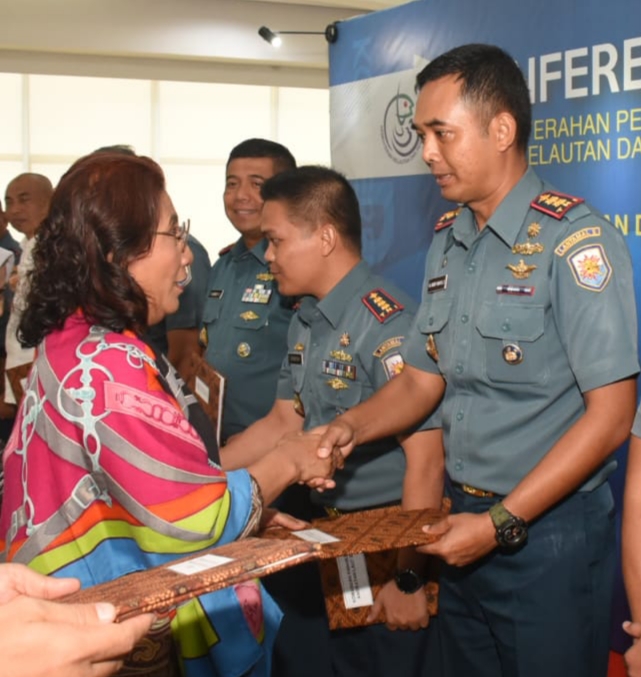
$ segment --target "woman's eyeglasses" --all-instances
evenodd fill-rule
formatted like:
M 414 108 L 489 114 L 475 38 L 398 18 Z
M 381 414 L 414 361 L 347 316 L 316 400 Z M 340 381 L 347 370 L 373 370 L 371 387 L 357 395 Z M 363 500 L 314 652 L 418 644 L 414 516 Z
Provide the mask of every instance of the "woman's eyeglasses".
M 184 251 L 186 247 L 188 235 L 190 230 L 190 219 L 187 219 L 186 221 L 175 227 L 171 231 L 165 232 L 158 232 L 155 234 L 159 235 L 170 236 L 174 238 L 179 244 L 181 251 Z

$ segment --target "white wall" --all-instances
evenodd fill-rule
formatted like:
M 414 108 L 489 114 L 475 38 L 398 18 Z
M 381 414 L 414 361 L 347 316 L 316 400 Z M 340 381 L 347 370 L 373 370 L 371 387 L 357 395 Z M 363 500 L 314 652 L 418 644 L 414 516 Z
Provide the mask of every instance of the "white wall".
M 0 74 L 0 88 L 3 98 L 0 132 L 0 190 L 2 195 L 9 180 L 20 172 L 31 171 L 46 174 L 54 184 L 75 159 L 101 146 L 113 144 L 130 144 L 138 153 L 149 155 L 160 163 L 166 173 L 168 189 L 181 219 L 191 218 L 192 233 L 206 246 L 213 261 L 219 249 L 236 239 L 236 233 L 227 221 L 222 208 L 225 163 L 231 147 L 246 138 L 259 135 L 288 145 L 299 163 L 330 163 L 329 123 L 329 95 L 327 90 L 284 87 L 47 75 Z

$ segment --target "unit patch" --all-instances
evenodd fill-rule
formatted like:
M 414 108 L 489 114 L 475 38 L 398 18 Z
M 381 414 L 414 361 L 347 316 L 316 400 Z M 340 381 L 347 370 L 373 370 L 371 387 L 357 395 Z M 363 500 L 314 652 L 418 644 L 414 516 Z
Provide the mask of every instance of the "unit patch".
M 388 381 L 399 375 L 403 371 L 404 365 L 404 361 L 400 353 L 393 353 L 383 358 L 382 362 L 387 376 Z
M 325 374 L 348 379 L 353 381 L 356 377 L 356 368 L 354 365 L 350 365 L 331 360 L 323 360 L 322 365 L 322 373 Z
M 458 209 L 448 211 L 440 217 L 435 226 L 434 232 L 437 232 L 446 228 L 451 225 L 459 214 L 462 208 L 456 208 Z
M 427 286 L 427 293 L 430 294 L 440 291 L 444 291 L 447 287 L 447 283 L 448 275 L 442 275 L 437 277 L 429 279 Z
M 398 337 L 393 337 L 386 340 L 377 347 L 373 354 L 375 357 L 380 358 L 391 349 L 400 347 L 404 340 L 404 336 L 396 336 Z
M 601 291 L 605 288 L 609 281 L 612 273 L 612 269 L 604 251 L 600 244 L 583 247 L 568 258 L 568 262 L 578 285 L 591 291 Z
M 242 296 L 242 302 L 247 303 L 268 304 L 273 290 L 270 288 L 266 288 L 264 284 L 255 284 L 253 288 L 246 288 Z
M 388 318 L 397 313 L 402 311 L 404 307 L 401 303 L 397 301 L 383 290 L 379 288 L 371 291 L 362 297 L 362 301 L 367 308 L 376 318 L 379 322 L 384 323 Z
M 573 207 L 584 202 L 584 199 L 553 191 L 548 191 L 541 194 L 531 202 L 531 207 L 552 217 L 558 220 L 562 219 Z
M 601 236 L 601 227 L 597 226 L 586 228 L 577 231 L 564 240 L 561 244 L 556 247 L 554 251 L 557 256 L 564 256 L 568 251 L 572 247 L 578 243 L 588 238 Z

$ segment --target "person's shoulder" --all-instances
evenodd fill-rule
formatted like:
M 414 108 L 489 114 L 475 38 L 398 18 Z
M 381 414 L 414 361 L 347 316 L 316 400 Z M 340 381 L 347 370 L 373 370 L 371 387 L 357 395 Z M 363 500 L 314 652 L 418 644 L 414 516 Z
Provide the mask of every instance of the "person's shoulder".
M 237 242 L 234 242 L 227 245 L 221 249 L 219 250 L 218 255 L 219 257 L 223 257 L 229 254 L 233 249 L 236 243 Z
M 365 310 L 367 316 L 375 319 L 377 323 L 384 324 L 397 320 L 402 317 L 411 318 L 417 310 L 417 304 L 409 295 L 392 282 L 381 276 L 373 275 L 367 280 L 366 291 L 360 298 L 360 303 Z
M 201 242 L 197 238 L 190 234 L 189 237 L 188 243 L 194 257 L 194 264 L 205 266 L 205 264 L 208 269 L 211 265 L 209 254 L 207 250 Z
M 452 225 L 460 213 L 463 207 L 458 207 L 454 209 L 449 210 L 440 216 L 436 223 L 434 227 L 434 233 L 437 233 L 446 229 Z

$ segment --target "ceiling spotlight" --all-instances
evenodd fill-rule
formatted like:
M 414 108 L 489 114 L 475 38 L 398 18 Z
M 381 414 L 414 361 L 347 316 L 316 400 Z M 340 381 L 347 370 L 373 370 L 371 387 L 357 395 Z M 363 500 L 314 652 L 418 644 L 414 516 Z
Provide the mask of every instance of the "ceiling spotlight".
M 280 31 L 274 32 L 265 26 L 261 26 L 258 30 L 258 34 L 266 41 L 276 48 L 282 45 L 281 35 L 324 35 L 328 43 L 335 43 L 338 37 L 338 27 L 336 21 L 326 27 L 325 31 Z

